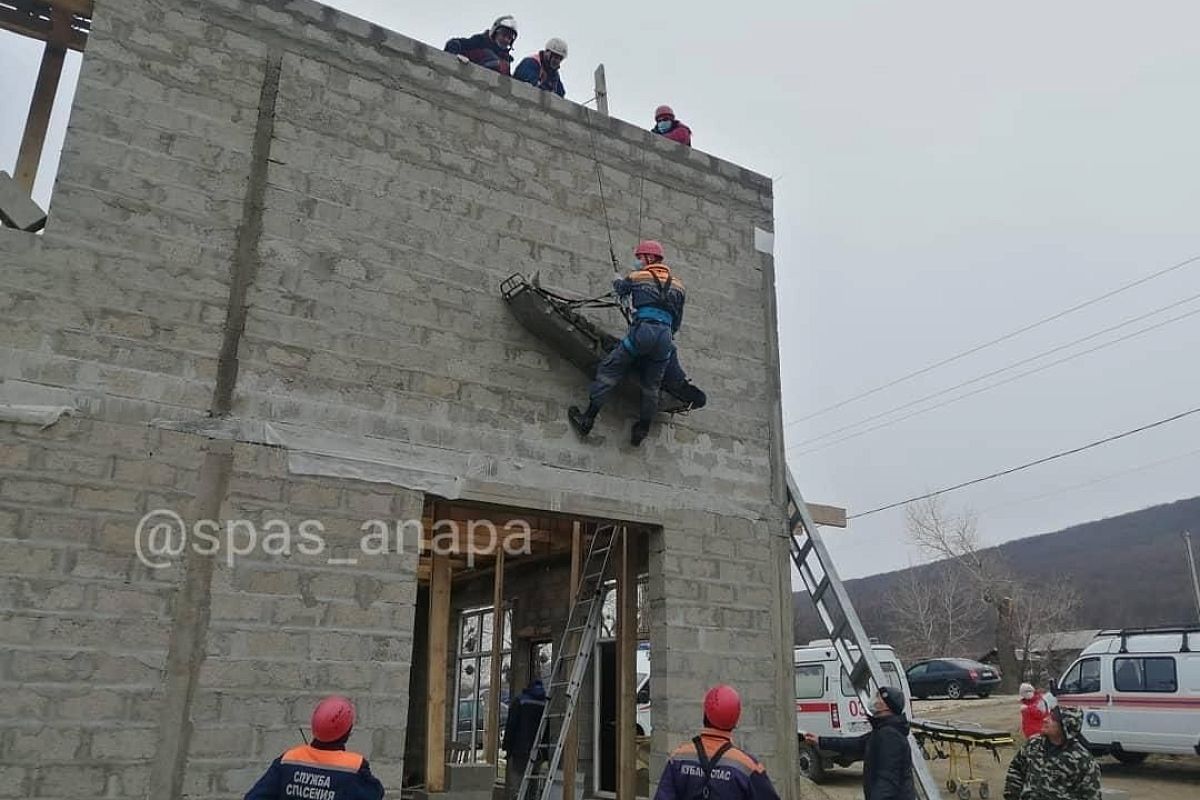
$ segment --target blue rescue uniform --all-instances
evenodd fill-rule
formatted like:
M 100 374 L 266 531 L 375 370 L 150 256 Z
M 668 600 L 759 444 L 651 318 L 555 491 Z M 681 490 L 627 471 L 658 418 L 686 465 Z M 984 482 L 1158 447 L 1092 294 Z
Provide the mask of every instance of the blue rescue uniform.
M 243 800 L 382 800 L 384 793 L 383 785 L 370 771 L 368 763 L 362 755 L 341 749 L 322 749 L 319 744 L 300 746 L 290 749 L 274 761 L 265 773 L 245 796 Z
M 761 763 L 755 758 L 732 744 L 729 732 L 712 728 L 704 728 L 697 739 L 680 746 L 672 753 L 663 770 L 654 800 L 701 800 L 706 797 L 712 800 L 778 800 L 778 795 Z
M 659 391 L 669 365 L 674 365 L 672 372 L 682 376 L 675 354 L 673 335 L 678 332 L 682 323 L 686 295 L 683 283 L 671 273 L 666 264 L 658 263 L 632 272 L 626 277 L 613 281 L 614 292 L 618 298 L 630 298 L 634 311 L 632 323 L 626 335 L 598 366 L 595 378 L 589 389 L 589 398 L 594 407 L 602 406 L 612 391 L 631 368 L 637 366 L 641 393 L 639 420 L 648 425 L 657 409 Z

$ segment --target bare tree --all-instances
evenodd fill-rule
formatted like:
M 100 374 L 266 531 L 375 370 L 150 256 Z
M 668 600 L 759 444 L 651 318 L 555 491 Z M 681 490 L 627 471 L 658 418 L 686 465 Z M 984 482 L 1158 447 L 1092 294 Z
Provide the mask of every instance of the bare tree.
M 914 660 L 961 652 L 974 636 L 983 619 L 986 607 L 963 572 L 952 565 L 936 564 L 905 570 L 899 584 L 888 598 L 891 626 L 896 646 L 909 659 Z
M 1001 691 L 1015 692 L 1020 680 L 1020 666 L 1016 660 L 1015 599 L 1018 586 L 1006 566 L 996 553 L 983 548 L 979 535 L 976 516 L 969 511 L 949 513 L 936 496 L 906 506 L 906 526 L 910 539 L 929 554 L 949 562 L 948 567 L 959 570 L 971 582 L 978 597 L 991 609 L 994 622 L 994 639 L 1002 680 Z
M 1034 683 L 1041 683 L 1045 673 L 1057 673 L 1054 655 L 1058 647 L 1058 635 L 1074 627 L 1081 597 L 1074 587 L 1066 582 L 1040 585 L 1023 584 L 1018 588 L 1013 620 L 1017 649 L 1021 652 L 1020 665 L 1021 675 Z

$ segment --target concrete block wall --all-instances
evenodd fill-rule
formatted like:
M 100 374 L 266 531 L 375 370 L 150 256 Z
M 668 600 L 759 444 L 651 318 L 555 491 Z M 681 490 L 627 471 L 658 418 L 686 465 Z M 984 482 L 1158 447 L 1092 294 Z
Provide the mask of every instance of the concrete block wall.
M 50 798 L 145 797 L 157 734 L 161 676 L 169 644 L 172 597 L 181 577 L 180 564 L 152 570 L 139 562 L 133 548 L 134 527 L 147 505 L 156 506 L 165 494 L 188 498 L 196 485 L 198 463 L 190 450 L 176 446 L 173 434 L 96 420 L 66 419 L 45 431 L 33 426 L 0 423 L 0 692 L 7 699 L 0 707 L 0 770 L 8 796 Z
M 653 782 L 661 772 L 665 757 L 680 741 L 680 733 L 697 728 L 703 721 L 702 699 L 709 687 L 722 682 L 732 684 L 742 697 L 743 711 L 737 731 L 737 743 L 766 763 L 781 795 L 791 790 L 788 768 L 796 746 L 792 688 L 791 641 L 781 641 L 776 597 L 780 590 L 779 564 L 788 562 L 787 542 L 779 534 L 779 524 L 694 512 L 671 512 L 650 542 L 648 596 L 652 675 L 667 675 L 670 683 L 651 682 L 654 727 L 650 773 Z M 789 714 L 781 715 L 777 703 L 781 696 L 788 702 Z M 786 659 L 789 667 L 781 670 L 779 660 Z
M 28 714 L 0 720 L 0 767 L 33 796 L 234 796 L 320 691 L 342 681 L 360 685 L 381 728 L 366 731 L 398 781 L 412 597 L 411 565 L 402 560 L 374 572 L 252 556 L 232 571 L 217 562 L 138 573 L 123 528 L 160 499 L 218 513 L 312 510 L 330 516 L 333 537 L 349 536 L 351 520 L 410 507 L 426 484 L 399 479 L 371 486 L 296 466 L 306 446 L 341 463 L 360 457 L 399 474 L 432 475 L 451 483 L 458 497 L 664 526 L 651 566 L 655 655 L 671 679 L 655 683 L 656 753 L 693 731 L 697 688 L 736 663 L 749 682 L 746 736 L 765 755 L 772 708 L 779 740 L 787 733 L 786 700 L 764 697 L 766 674 L 786 656 L 790 596 L 765 574 L 787 565 L 781 550 L 762 557 L 763 541 L 778 547 L 781 447 L 772 258 L 755 247 L 755 228 L 772 229 L 769 180 L 448 57 L 432 48 L 304 0 L 98 0 L 47 229 L 41 237 L 0 229 L 0 404 L 70 405 L 79 415 L 44 431 L 8 428 L 2 467 L 0 675 L 21 698 L 51 690 Z M 638 230 L 663 240 L 690 294 L 679 346 L 684 366 L 711 397 L 708 409 L 659 425 L 639 452 L 624 444 L 631 408 L 607 411 L 592 442 L 579 442 L 565 425 L 564 406 L 583 397 L 587 380 L 509 316 L 496 287 L 511 271 L 540 272 L 545 284 L 591 296 L 606 290 L 612 273 L 592 153 L 599 157 L 619 256 L 626 260 Z M 62 602 L 73 631 L 42 637 L 50 624 L 28 609 Z M 750 625 L 728 651 L 699 636 L 726 623 Z M 235 446 L 166 430 L 202 423 Z M 367 654 L 364 672 L 351 660 L 325 659 L 339 643 Z M 89 581 L 129 581 L 121 600 L 103 598 Z M 55 642 L 98 648 L 62 667 Z M 267 448 L 266 423 L 289 434 L 287 453 Z M 71 691 L 111 704 L 85 713 L 65 699 Z M 124 614 L 139 623 L 106 636 L 107 620 Z M 91 721 L 121 732 L 96 746 Z M 697 598 L 689 557 L 706 569 Z M 776 747 L 772 771 L 787 768 L 786 748 Z M 110 441 L 117 429 L 137 444 Z
M 376 760 L 375 772 L 391 786 L 400 786 L 408 701 L 416 563 L 415 547 L 370 557 L 353 566 L 329 565 L 329 558 L 357 554 L 364 519 L 420 517 L 422 495 L 350 481 L 309 481 L 288 476 L 284 451 L 255 445 L 236 446 L 221 518 L 252 521 L 262 537 L 266 520 L 281 519 L 296 530 L 303 519 L 320 519 L 328 552 L 277 557 L 261 552 L 238 557 L 231 568 L 221 552 L 201 596 L 187 593 L 184 577 L 199 559 L 158 557 L 159 569 L 139 561 L 134 543 L 139 518 L 152 509 L 170 509 L 193 521 L 207 442 L 198 436 L 97 420 L 68 418 L 47 429 L 9 423 L 0 426 L 0 689 L 13 700 L 0 706 L 0 772 L 16 796 L 44 798 L 157 797 L 155 770 L 168 769 L 171 749 L 182 748 L 176 768 L 186 797 L 241 797 L 273 757 L 297 742 L 317 698 L 335 689 L 354 696 L 361 717 L 353 742 Z M 172 688 L 178 674 L 193 681 L 195 697 L 186 703 L 187 732 L 165 725 L 163 717 L 184 702 Z M 204 658 L 171 663 L 179 634 L 198 635 Z M 179 604 L 195 603 L 207 613 L 204 622 L 179 618 Z

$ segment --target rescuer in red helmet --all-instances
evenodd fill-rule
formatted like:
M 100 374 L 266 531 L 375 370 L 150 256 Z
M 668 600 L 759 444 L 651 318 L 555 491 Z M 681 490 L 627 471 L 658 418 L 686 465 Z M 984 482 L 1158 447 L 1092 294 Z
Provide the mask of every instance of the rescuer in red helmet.
M 739 721 L 741 706 L 739 695 L 730 685 L 719 685 L 710 689 L 704 698 L 704 727 L 700 735 L 675 750 L 665 765 L 654 800 L 778 800 L 778 795 L 761 763 L 751 755 L 732 744 L 731 733 Z
M 672 372 L 682 375 L 675 357 L 674 335 L 681 327 L 686 296 L 684 286 L 664 262 L 664 249 L 658 241 L 644 240 L 637 245 L 634 252 L 640 263 L 628 276 L 613 281 L 614 292 L 618 298 L 630 298 L 633 309 L 633 318 L 627 334 L 601 361 L 589 390 L 589 405 L 585 411 L 573 405 L 568 408 L 568 420 L 580 436 L 587 436 L 591 431 L 596 417 L 609 395 L 631 369 L 637 369 L 641 394 L 639 417 L 632 427 L 630 441 L 637 447 L 648 434 L 658 406 L 659 392 L 669 366 L 674 365 Z
M 667 105 L 659 105 L 655 111 L 655 126 L 651 130 L 655 133 L 682 144 L 691 146 L 691 129 L 677 119 L 672 108 Z
M 351 734 L 355 719 L 355 708 L 347 698 L 332 695 L 320 701 L 313 712 L 311 724 L 313 740 L 311 744 L 294 747 L 275 759 L 266 772 L 245 796 L 244 800 L 293 800 L 298 797 L 310 800 L 381 800 L 384 796 L 384 787 L 371 773 L 367 761 L 362 755 L 346 750 L 346 743 Z

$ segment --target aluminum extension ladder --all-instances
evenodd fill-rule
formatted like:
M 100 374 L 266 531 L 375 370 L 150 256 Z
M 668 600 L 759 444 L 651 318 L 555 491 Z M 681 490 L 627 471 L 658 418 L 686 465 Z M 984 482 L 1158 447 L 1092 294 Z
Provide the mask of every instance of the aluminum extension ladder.
M 534 746 L 521 781 L 517 800 L 548 800 L 553 788 L 553 778 L 558 768 L 582 687 L 601 628 L 605 584 L 613 547 L 625 530 L 624 526 L 610 525 L 599 526 L 592 536 L 586 557 L 581 567 L 579 587 L 573 601 L 561 642 L 556 651 L 546 701 L 534 741 Z M 537 755 L 541 744 L 552 739 L 554 743 L 545 773 L 539 772 Z M 572 638 L 578 634 L 578 644 L 573 652 L 568 652 Z
M 879 687 L 884 685 L 882 669 L 867 636 L 800 492 L 788 467 L 786 476 L 787 486 L 787 519 L 790 532 L 790 554 L 842 665 L 865 708 L 871 708 L 872 697 Z M 915 785 L 927 800 L 935 800 L 941 797 L 940 791 L 925 761 L 922 750 L 910 732 L 909 739 Z

